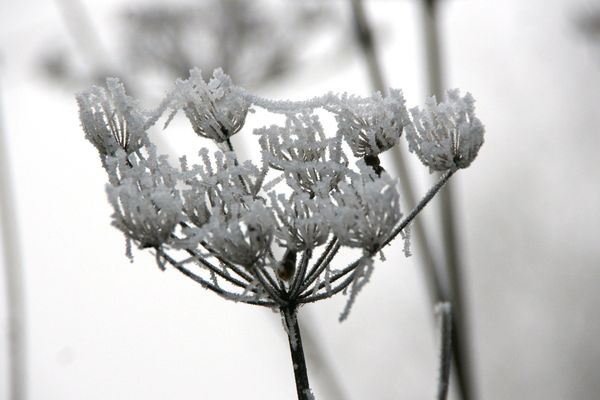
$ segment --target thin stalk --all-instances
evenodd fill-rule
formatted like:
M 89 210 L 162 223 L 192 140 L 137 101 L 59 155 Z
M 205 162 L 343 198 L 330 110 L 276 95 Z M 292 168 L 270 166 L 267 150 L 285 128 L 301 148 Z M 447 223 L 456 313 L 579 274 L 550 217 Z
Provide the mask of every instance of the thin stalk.
M 313 398 L 310 388 L 307 371 L 301 336 L 297 318 L 297 310 L 296 306 L 287 306 L 281 308 L 280 311 L 283 317 L 285 325 L 285 330 L 288 336 L 288 339 L 296 384 L 298 400 L 312 400 Z
M 441 227 L 448 278 L 450 299 L 454 307 L 453 320 L 455 329 L 452 330 L 453 338 L 452 344 L 456 369 L 456 375 L 460 392 L 463 400 L 469 400 L 475 397 L 475 391 L 469 357 L 467 325 L 465 308 L 462 270 L 462 263 L 460 259 L 458 230 L 455 213 L 453 185 L 447 185 L 440 193 L 439 200 L 439 205 L 441 213 Z M 441 101 L 443 94 L 442 68 L 439 34 L 438 9 L 438 0 L 424 0 L 423 23 L 428 83 L 429 94 L 434 94 Z
M 363 7 L 361 0 L 351 0 L 355 35 L 363 56 L 367 64 L 372 89 L 382 93 L 386 93 L 386 85 L 370 24 Z M 420 219 L 416 219 L 412 225 L 415 242 L 420 249 L 418 255 L 424 268 L 425 280 L 432 305 L 446 298 L 433 255 L 433 251 Z M 391 150 L 393 165 L 401 186 L 407 208 L 412 209 L 417 203 L 411 174 L 400 147 Z
M 21 246 L 19 240 L 16 215 L 16 203 L 14 199 L 14 188 L 12 184 L 11 171 L 8 159 L 8 144 L 4 134 L 2 118 L 2 105 L 0 97 L 0 219 L 2 230 L 6 292 L 5 291 L 6 300 L 8 332 L 9 394 L 10 400 L 26 400 L 26 374 L 27 370 L 26 357 L 26 344 L 25 305 L 24 284 L 22 275 L 23 265 L 20 253 Z
M 446 302 L 437 304 L 435 311 L 439 318 L 440 330 L 440 352 L 439 361 L 438 384 L 436 400 L 447 400 L 452 360 L 452 311 L 450 303 Z

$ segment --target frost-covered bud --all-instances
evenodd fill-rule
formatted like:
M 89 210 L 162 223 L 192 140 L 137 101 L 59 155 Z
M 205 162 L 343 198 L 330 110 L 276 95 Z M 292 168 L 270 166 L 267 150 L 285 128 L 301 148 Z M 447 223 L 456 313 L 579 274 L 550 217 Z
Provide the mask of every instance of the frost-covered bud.
M 380 93 L 375 93 L 371 98 L 362 98 L 344 95 L 340 100 L 340 108 L 335 110 L 339 133 L 345 138 L 356 157 L 376 156 L 397 144 L 405 126 L 410 122 L 401 90 L 391 89 L 389 95 L 382 97 Z
M 200 230 L 199 238 L 206 243 L 205 247 L 209 249 L 223 259 L 229 262 L 249 268 L 257 266 L 268 252 L 272 243 L 275 221 L 272 213 L 260 200 L 246 202 L 246 204 L 239 203 L 231 206 L 229 212 L 225 214 L 218 208 L 213 208 L 210 221 Z
M 173 95 L 173 106 L 176 110 L 182 109 L 190 121 L 195 132 L 199 135 L 213 140 L 219 143 L 224 142 L 242 128 L 250 105 L 245 98 L 241 89 L 233 84 L 230 77 L 217 68 L 213 73 L 213 78 L 207 83 L 203 80 L 200 69 L 191 69 L 189 78 L 184 81 L 180 80 L 176 81 L 176 89 Z
M 364 249 L 367 253 L 372 254 L 378 251 L 389 236 L 403 215 L 400 210 L 399 195 L 396 185 L 396 181 L 385 172 L 379 176 L 363 163 L 359 163 L 360 174 L 349 174 L 350 182 L 346 181 L 340 183 L 337 191 L 332 192 L 333 202 L 326 211 L 332 231 L 342 245 Z
M 162 176 L 161 172 L 168 168 L 164 159 L 157 159 L 156 164 L 162 164 L 160 168 L 148 167 L 142 164 L 133 165 L 129 168 L 122 169 L 122 175 L 117 185 L 107 185 L 108 198 L 114 209 L 113 225 L 123 232 L 128 238 L 135 241 L 141 248 L 158 247 L 170 241 L 170 236 L 182 217 L 182 206 L 179 192 L 174 189 L 175 180 L 168 176 Z M 124 164 L 126 155 L 120 150 L 115 158 L 119 164 Z
M 426 102 L 424 111 L 417 108 L 411 109 L 414 123 L 407 127 L 407 138 L 410 151 L 416 153 L 420 160 L 433 171 L 442 171 L 454 168 L 467 168 L 475 158 L 484 140 L 484 126 L 475 115 L 474 98 L 468 93 L 461 98 L 458 88 L 447 92 L 447 100 L 438 104 L 434 96 Z
M 255 134 L 260 135 L 259 142 L 263 149 L 263 160 L 274 169 L 283 171 L 287 183 L 295 191 L 308 193 L 312 196 L 329 193 L 343 177 L 347 168 L 348 160 L 342 150 L 340 138 L 326 138 L 321 124 L 317 115 L 303 112 L 297 114 L 287 113 L 285 126 L 274 126 L 254 130 Z
M 273 169 L 284 170 L 293 162 L 308 162 L 321 160 L 325 156 L 331 141 L 326 139 L 322 126 L 317 115 L 303 113 L 298 115 L 288 114 L 284 126 L 279 126 L 273 125 L 267 128 L 255 129 L 254 134 L 259 135 L 259 142 L 263 150 L 263 157 Z
M 182 196 L 184 201 L 183 206 L 183 212 L 195 226 L 200 227 L 207 223 L 210 217 L 210 213 L 207 205 L 206 198 L 207 192 L 203 188 L 196 186 L 196 187 L 183 191 Z
M 137 102 L 126 94 L 123 84 L 116 78 L 107 78 L 107 89 L 93 85 L 89 90 L 77 94 L 77 101 L 81 123 L 86 137 L 97 149 L 101 155 L 114 155 L 118 149 L 123 149 L 128 155 L 142 147 L 150 119 L 149 115 L 143 111 Z
M 317 197 L 311 199 L 307 193 L 292 194 L 291 198 L 287 198 L 282 194 L 277 195 L 272 192 L 269 193 L 272 208 L 279 222 L 279 226 L 275 233 L 277 240 L 281 246 L 294 251 L 300 251 L 313 248 L 321 245 L 325 243 L 329 235 L 330 230 L 327 222 L 321 213 L 323 206 L 323 200 Z

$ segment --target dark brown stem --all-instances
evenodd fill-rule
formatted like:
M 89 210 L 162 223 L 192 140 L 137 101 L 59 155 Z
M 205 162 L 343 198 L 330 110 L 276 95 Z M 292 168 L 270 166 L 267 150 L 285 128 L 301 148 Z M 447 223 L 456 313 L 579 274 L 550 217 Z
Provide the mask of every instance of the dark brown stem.
M 288 338 L 297 391 L 298 400 L 309 400 L 313 398 L 310 389 L 305 359 L 299 327 L 297 320 L 297 308 L 293 305 L 288 305 L 280 309 L 285 324 L 285 328 Z

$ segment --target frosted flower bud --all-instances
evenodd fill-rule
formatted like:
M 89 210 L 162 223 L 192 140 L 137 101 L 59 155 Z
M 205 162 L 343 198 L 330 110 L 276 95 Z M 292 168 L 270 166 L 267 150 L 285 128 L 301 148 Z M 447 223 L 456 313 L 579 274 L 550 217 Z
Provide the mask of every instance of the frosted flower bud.
M 190 77 L 184 81 L 180 80 L 176 81 L 176 89 L 173 96 L 175 110 L 182 109 L 189 120 L 195 132 L 200 136 L 208 138 L 220 143 L 225 141 L 240 130 L 244 124 L 247 113 L 249 109 L 249 104 L 246 100 L 241 89 L 232 84 L 231 78 L 220 69 L 216 69 L 213 73 L 213 78 L 207 83 L 203 80 L 200 69 L 195 68 L 190 71 Z
M 389 95 L 382 97 L 380 93 L 375 93 L 371 98 L 361 98 L 344 95 L 340 100 L 339 109 L 335 110 L 339 133 L 345 138 L 356 157 L 376 156 L 397 144 L 405 126 L 410 122 L 401 90 L 391 89 Z
M 331 229 L 342 245 L 364 249 L 367 253 L 372 254 L 378 251 L 389 236 L 402 216 L 400 209 L 399 195 L 396 185 L 396 181 L 385 172 L 379 176 L 370 168 L 363 163 L 359 163 L 361 174 L 350 174 L 350 181 L 344 181 L 339 184 L 337 191 L 332 192 L 333 203 L 326 212 Z
M 158 247 L 170 241 L 170 236 L 182 217 L 182 206 L 179 192 L 174 189 L 174 181 L 169 177 L 160 177 L 160 171 L 167 167 L 147 169 L 142 163 L 122 170 L 123 175 L 118 185 L 107 185 L 107 191 L 109 200 L 114 209 L 113 220 L 113 225 L 123 232 L 126 236 L 139 244 L 140 248 Z M 120 152 L 116 157 L 125 158 L 124 154 Z M 160 159 L 155 161 L 162 164 L 164 159 Z
M 123 149 L 128 155 L 142 147 L 150 118 L 141 108 L 137 102 L 126 94 L 123 84 L 116 78 L 107 78 L 107 89 L 93 85 L 89 90 L 77 94 L 77 101 L 81 123 L 86 137 L 97 149 L 101 155 L 114 155 L 118 149 Z
M 448 100 L 437 104 L 435 97 L 430 98 L 426 103 L 424 111 L 417 108 L 411 109 L 414 123 L 407 127 L 407 138 L 410 151 L 416 153 L 420 160 L 433 171 L 442 171 L 454 168 L 467 168 L 475 158 L 484 140 L 484 126 L 475 115 L 474 98 L 468 93 L 461 98 L 459 89 L 447 91 Z
M 272 242 L 275 221 L 271 211 L 266 208 L 261 200 L 255 200 L 231 205 L 229 212 L 225 214 L 218 208 L 213 208 L 210 221 L 201 230 L 199 237 L 206 243 L 206 247 L 223 259 L 235 264 L 250 268 L 259 264 L 269 250 Z
M 319 194 L 326 194 L 336 186 L 339 181 L 343 178 L 347 168 L 348 161 L 346 156 L 343 152 L 341 138 L 327 138 L 317 115 L 302 112 L 298 114 L 289 113 L 286 117 L 285 126 L 274 126 L 254 130 L 255 134 L 260 135 L 259 142 L 263 149 L 262 153 L 264 162 L 274 169 L 283 171 L 287 183 L 295 192 L 305 192 L 313 196 Z
M 307 114 L 303 113 L 298 115 L 288 114 L 284 126 L 279 126 L 273 125 L 267 128 L 256 129 L 253 133 L 260 136 L 259 142 L 263 150 L 263 157 L 269 164 L 273 168 L 279 170 L 285 170 L 290 163 L 295 161 L 308 162 L 321 160 L 326 154 L 330 141 L 326 139 L 322 126 L 317 115 Z
M 321 212 L 323 200 L 317 197 L 311 199 L 307 193 L 301 193 L 292 195 L 289 199 L 282 194 L 277 195 L 273 192 L 269 193 L 272 208 L 279 222 L 279 226 L 275 232 L 277 240 L 281 246 L 294 251 L 300 251 L 313 248 L 321 245 L 325 243 L 329 235 L 330 230 L 328 225 Z

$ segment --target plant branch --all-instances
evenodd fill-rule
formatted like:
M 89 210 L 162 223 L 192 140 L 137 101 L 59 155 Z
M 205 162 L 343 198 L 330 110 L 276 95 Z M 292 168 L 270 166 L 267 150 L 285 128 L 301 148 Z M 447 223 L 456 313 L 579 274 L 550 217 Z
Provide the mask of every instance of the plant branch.
M 283 317 L 289 344 L 297 391 L 298 400 L 312 400 L 313 398 L 312 394 L 311 394 L 301 336 L 297 318 L 297 310 L 296 306 L 286 306 L 279 309 Z
M 210 290 L 223 297 L 231 300 L 244 302 L 248 304 L 272 307 L 278 305 L 271 301 L 267 301 L 249 298 L 245 298 L 232 292 L 229 292 L 215 285 L 201 277 L 195 274 L 183 266 L 166 253 L 160 249 L 156 249 L 158 254 L 177 270 L 187 277 L 200 284 L 204 288 Z

